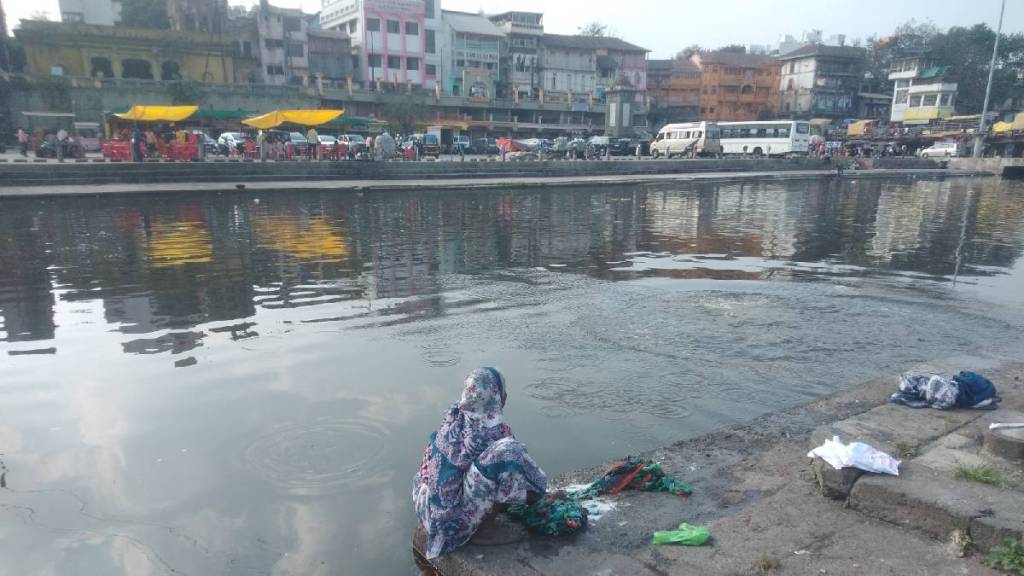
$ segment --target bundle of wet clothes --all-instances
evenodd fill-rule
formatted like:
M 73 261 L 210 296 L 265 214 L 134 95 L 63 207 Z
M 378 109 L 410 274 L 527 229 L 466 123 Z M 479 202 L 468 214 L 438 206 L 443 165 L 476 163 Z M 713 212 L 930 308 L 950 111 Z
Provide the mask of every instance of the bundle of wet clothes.
M 569 492 L 561 491 L 548 494 L 531 504 L 510 506 L 507 513 L 513 518 L 521 522 L 530 530 L 536 533 L 552 536 L 559 536 L 573 534 L 586 527 L 588 519 L 588 511 L 580 502 L 606 495 L 613 495 L 625 490 L 634 490 L 654 492 L 665 492 L 681 496 L 689 496 L 692 492 L 690 486 L 667 476 L 658 463 L 628 457 L 612 464 L 602 476 L 582 489 Z
M 891 396 L 890 402 L 917 408 L 929 407 L 941 410 L 947 410 L 955 408 L 974 408 L 995 409 L 999 401 L 994 384 L 985 377 L 971 371 L 963 371 L 951 378 L 942 375 L 919 373 L 905 373 L 900 376 L 898 391 Z

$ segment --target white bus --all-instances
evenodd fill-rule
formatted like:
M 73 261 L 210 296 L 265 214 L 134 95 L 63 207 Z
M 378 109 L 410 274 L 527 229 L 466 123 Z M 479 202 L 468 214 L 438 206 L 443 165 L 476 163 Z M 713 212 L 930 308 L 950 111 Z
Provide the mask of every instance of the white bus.
M 723 154 L 742 154 L 758 156 L 781 156 L 804 155 L 808 153 L 810 138 L 810 123 L 803 121 L 779 120 L 781 121 L 770 121 L 718 122 Z
M 654 141 L 649 148 L 653 158 L 680 156 L 715 156 L 722 153 L 719 137 L 719 128 L 714 122 L 694 122 L 686 123 L 668 124 L 660 129 Z

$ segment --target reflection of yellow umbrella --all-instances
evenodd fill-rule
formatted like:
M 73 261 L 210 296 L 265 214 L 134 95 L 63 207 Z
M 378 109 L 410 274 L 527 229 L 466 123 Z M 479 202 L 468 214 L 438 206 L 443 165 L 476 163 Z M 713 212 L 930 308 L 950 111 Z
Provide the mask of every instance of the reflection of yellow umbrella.
M 278 110 L 241 121 L 245 125 L 259 129 L 271 129 L 286 123 L 308 126 L 318 126 L 334 120 L 343 114 L 345 110 L 328 110 L 311 109 L 307 110 Z
M 254 220 L 254 231 L 257 238 L 257 247 L 276 250 L 302 261 L 327 263 L 342 261 L 348 257 L 349 250 L 340 230 L 332 225 L 322 216 L 316 216 L 303 220 L 296 216 L 286 215 L 282 216 L 257 216 Z
M 126 112 L 113 115 L 121 119 L 130 121 L 175 122 L 181 121 L 190 117 L 198 110 L 198 106 L 152 106 L 136 105 Z
M 208 263 L 212 261 L 212 249 L 208 232 L 201 223 L 193 222 L 155 223 L 151 229 L 151 238 L 148 245 L 148 252 L 151 266 L 156 268 L 171 267 L 185 264 Z

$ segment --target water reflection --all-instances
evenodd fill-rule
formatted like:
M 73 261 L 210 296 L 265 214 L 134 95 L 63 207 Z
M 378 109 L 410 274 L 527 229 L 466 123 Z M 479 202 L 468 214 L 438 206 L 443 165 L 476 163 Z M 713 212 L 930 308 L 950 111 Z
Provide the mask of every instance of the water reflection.
M 845 274 L 915 273 L 938 277 L 984 275 L 1011 267 L 1020 255 L 1024 202 L 1011 184 L 996 181 L 867 181 L 855 184 L 823 181 L 801 186 L 755 183 L 638 189 L 500 194 L 430 194 L 371 196 L 316 194 L 269 195 L 259 199 L 244 194 L 209 197 L 7 201 L 0 219 L 0 305 L 4 341 L 52 341 L 55 336 L 54 300 L 102 300 L 106 322 L 127 335 L 176 330 L 148 338 L 132 338 L 123 343 L 125 353 L 184 352 L 202 344 L 204 332 L 187 329 L 211 322 L 251 319 L 256 307 L 285 308 L 382 299 L 407 299 L 402 316 L 432 316 L 446 313 L 441 279 L 450 274 L 482 274 L 510 268 L 546 267 L 575 270 L 614 280 L 652 274 L 681 278 L 762 279 L 826 271 Z M 239 339 L 257 336 L 259 327 L 249 322 L 221 328 Z M 386 313 L 367 304 L 369 312 Z
M 187 573 L 299 573 L 392 574 L 411 570 L 405 554 L 411 525 L 408 489 L 424 440 L 470 367 L 494 363 L 510 375 L 509 419 L 550 474 L 667 443 L 797 402 L 908 363 L 981 349 L 992 358 L 1020 356 L 1024 297 L 1024 187 L 995 179 L 814 181 L 517 192 L 376 194 L 316 193 L 193 195 L 0 201 L 0 399 L 6 409 L 0 436 L 5 489 L 0 491 L 0 553 L 16 573 Z

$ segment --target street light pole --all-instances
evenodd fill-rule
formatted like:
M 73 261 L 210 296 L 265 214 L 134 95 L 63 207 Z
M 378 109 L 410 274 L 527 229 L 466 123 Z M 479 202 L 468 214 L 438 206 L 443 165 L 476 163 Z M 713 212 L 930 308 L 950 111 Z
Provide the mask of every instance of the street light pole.
M 981 158 L 983 154 L 983 147 L 986 125 L 986 119 L 998 50 L 1006 2 L 1002 0 L 1000 14 L 991 61 L 982 112 L 979 122 L 979 127 L 975 139 L 973 153 L 973 158 Z

